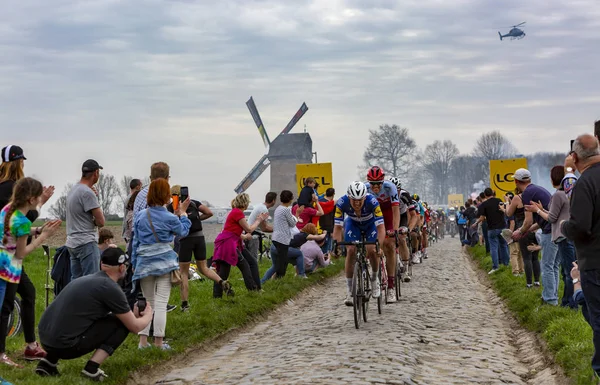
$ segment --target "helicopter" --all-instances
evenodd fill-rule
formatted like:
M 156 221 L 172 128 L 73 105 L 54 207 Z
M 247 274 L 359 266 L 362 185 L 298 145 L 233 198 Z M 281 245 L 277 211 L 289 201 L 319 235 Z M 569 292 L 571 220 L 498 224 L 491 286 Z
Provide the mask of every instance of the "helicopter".
M 511 27 L 506 27 L 511 29 L 508 34 L 504 35 L 503 35 L 499 32 L 498 32 L 501 42 L 505 37 L 509 37 L 512 39 L 511 40 L 524 38 L 526 35 L 524 31 L 518 28 L 520 26 L 526 23 L 527 22 L 522 22 L 522 23 L 515 25 Z

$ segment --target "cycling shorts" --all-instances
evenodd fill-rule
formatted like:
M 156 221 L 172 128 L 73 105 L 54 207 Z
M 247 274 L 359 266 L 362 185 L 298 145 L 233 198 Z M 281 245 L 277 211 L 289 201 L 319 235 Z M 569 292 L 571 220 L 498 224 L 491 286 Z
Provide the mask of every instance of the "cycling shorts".
M 386 231 L 393 231 L 395 230 L 393 218 L 393 210 L 389 209 L 390 210 L 382 210 L 384 221 Z
M 401 214 L 400 219 L 400 223 L 399 227 L 408 227 L 408 213 L 403 213 L 405 214 Z
M 377 238 L 378 231 L 374 221 L 367 221 L 362 223 L 355 221 L 349 217 L 346 217 L 344 221 L 344 241 L 347 242 L 361 241 L 361 234 L 364 233 L 366 237 L 366 242 L 375 242 Z

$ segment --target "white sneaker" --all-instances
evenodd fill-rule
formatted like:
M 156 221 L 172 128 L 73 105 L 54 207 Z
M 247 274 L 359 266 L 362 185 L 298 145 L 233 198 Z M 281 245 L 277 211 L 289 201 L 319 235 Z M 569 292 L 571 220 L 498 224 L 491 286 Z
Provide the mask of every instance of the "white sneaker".
M 412 260 L 413 264 L 417 264 L 420 263 L 419 252 L 416 252 L 413 256 Z
M 387 302 L 390 303 L 394 303 L 397 301 L 396 297 L 396 293 L 395 289 L 389 288 L 391 289 L 387 289 Z
M 381 295 L 381 289 L 380 285 L 379 278 L 375 278 L 377 279 L 371 281 L 372 291 L 372 297 L 375 298 L 379 298 Z
M 411 277 L 408 273 L 404 275 L 404 282 L 408 283 L 411 282 Z
M 493 269 L 489 271 L 488 274 L 490 274 L 490 275 L 498 271 L 498 269 Z
M 347 306 L 353 306 L 353 299 L 352 295 L 348 293 L 345 299 L 344 304 Z

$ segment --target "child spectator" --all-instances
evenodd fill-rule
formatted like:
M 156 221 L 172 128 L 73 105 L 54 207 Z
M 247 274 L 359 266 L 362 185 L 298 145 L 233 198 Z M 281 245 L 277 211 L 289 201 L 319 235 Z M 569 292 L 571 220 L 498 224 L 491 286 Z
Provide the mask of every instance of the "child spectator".
M 100 228 L 99 233 L 98 245 L 101 254 L 105 250 L 110 247 L 117 247 L 114 243 L 114 236 L 112 232 L 112 231 L 107 228 Z

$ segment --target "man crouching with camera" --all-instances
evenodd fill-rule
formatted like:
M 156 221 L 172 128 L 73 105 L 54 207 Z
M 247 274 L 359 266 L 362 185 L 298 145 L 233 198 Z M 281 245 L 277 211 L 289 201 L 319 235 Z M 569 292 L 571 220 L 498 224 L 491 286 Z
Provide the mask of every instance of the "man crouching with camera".
M 153 311 L 148 303 L 141 312 L 137 303 L 132 313 L 125 295 L 117 281 L 125 277 L 129 263 L 129 258 L 121 249 L 112 247 L 105 250 L 101 257 L 101 271 L 72 281 L 65 287 L 42 315 L 39 325 L 40 341 L 47 353 L 46 358 L 41 360 L 36 369 L 36 373 L 41 376 L 58 376 L 57 364 L 60 359 L 66 360 L 78 358 L 94 351 L 81 373 L 84 377 L 101 382 L 107 376 L 99 367 L 123 342 L 129 333 L 138 333 L 151 322 Z

